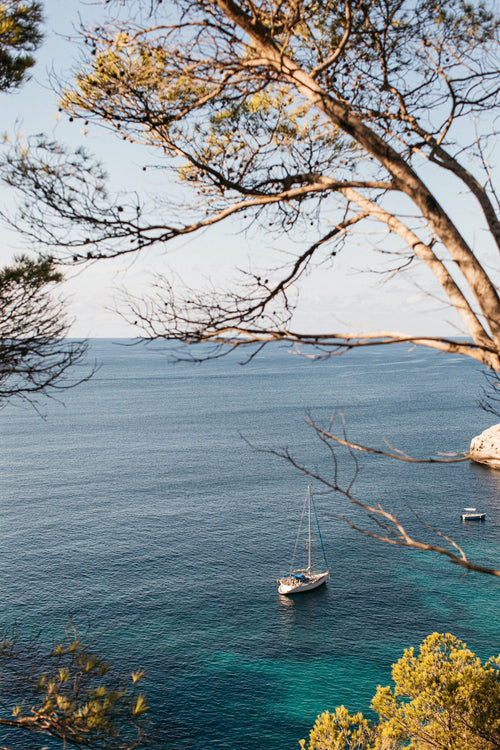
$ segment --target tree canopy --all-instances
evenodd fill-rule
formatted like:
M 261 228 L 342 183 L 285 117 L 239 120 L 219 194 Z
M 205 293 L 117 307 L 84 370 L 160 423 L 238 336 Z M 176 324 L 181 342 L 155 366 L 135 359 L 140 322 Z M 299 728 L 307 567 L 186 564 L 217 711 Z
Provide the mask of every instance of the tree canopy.
M 85 342 L 65 341 L 69 326 L 63 301 L 54 298 L 54 289 L 63 279 L 62 273 L 56 269 L 54 259 L 50 257 L 34 259 L 22 254 L 11 265 L 0 268 L 0 406 L 15 397 L 34 403 L 40 394 L 51 395 L 88 377 L 89 374 L 78 377 L 69 377 L 69 370 L 83 361 L 87 348 Z M 42 41 L 42 11 L 40 3 L 9 0 L 0 4 L 0 91 L 8 93 L 26 81 L 29 69 L 36 61 L 31 54 Z
M 152 738 L 146 717 L 147 707 L 145 698 L 137 689 L 144 672 L 121 673 L 98 655 L 95 644 L 87 633 L 81 636 L 70 621 L 62 641 L 47 645 L 41 636 L 25 637 L 17 628 L 3 634 L 0 640 L 0 725 L 6 729 L 1 748 L 18 747 L 34 734 L 62 740 L 64 747 L 89 748 L 96 750 L 131 750 L 140 746 L 148 735 L 147 747 L 152 747 Z
M 69 326 L 65 313 L 64 303 L 54 297 L 54 287 L 62 281 L 62 274 L 55 268 L 53 260 L 48 258 L 34 260 L 26 256 L 19 256 L 13 264 L 0 269 L 0 406 L 15 398 L 35 403 L 39 395 L 50 396 L 90 377 L 90 371 L 76 375 L 72 369 L 82 361 L 87 351 L 87 343 L 80 341 L 72 341 L 65 339 Z
M 392 668 L 394 687 L 378 687 L 371 706 L 378 716 L 378 722 L 369 721 L 360 714 L 351 715 L 343 705 L 332 714 L 327 711 L 319 716 L 310 734 L 308 743 L 301 741 L 302 750 L 389 750 L 404 748 L 411 750 L 492 750 L 500 744 L 500 657 L 495 657 L 484 663 L 461 641 L 453 635 L 434 633 L 425 639 L 417 652 L 412 648 L 405 651 L 404 655 Z
M 8 91 L 18 88 L 26 79 L 28 70 L 35 64 L 35 59 L 32 53 L 36 51 L 42 40 L 41 24 L 43 20 L 42 9 L 40 2 L 21 0 L 3 0 L 0 6 L 0 91 Z
M 466 3 L 461 0 L 177 0 L 168 3 L 140 2 L 120 13 L 121 3 L 110 1 L 106 7 L 118 9 L 115 17 L 97 27 L 83 29 L 87 61 L 62 96 L 61 107 L 72 117 L 101 124 L 126 141 L 142 144 L 153 151 L 153 169 L 163 171 L 170 188 L 156 198 L 153 214 L 137 195 L 115 197 L 106 195 L 104 176 L 84 152 L 70 154 L 57 144 L 42 141 L 9 157 L 5 169 L 27 198 L 16 221 L 42 243 L 67 248 L 66 259 L 77 262 L 135 252 L 236 219 L 242 227 L 260 226 L 265 235 L 289 238 L 286 259 L 277 267 L 244 273 L 240 285 L 210 293 L 176 289 L 167 278 L 145 304 L 134 305 L 133 315 L 149 336 L 233 344 L 279 340 L 319 345 L 324 355 L 356 346 L 409 341 L 470 356 L 498 371 L 500 367 L 500 304 L 494 272 L 487 265 L 500 237 L 489 150 L 498 98 L 498 21 L 488 3 Z M 294 296 L 302 278 L 313 265 L 334 264 L 338 252 L 355 253 L 357 234 L 386 260 L 385 269 L 395 275 L 423 265 L 428 271 L 427 292 L 445 299 L 461 318 L 465 339 L 407 335 L 403 332 L 302 332 L 293 328 Z M 461 214 L 442 192 L 467 195 L 476 221 L 473 232 L 466 231 Z

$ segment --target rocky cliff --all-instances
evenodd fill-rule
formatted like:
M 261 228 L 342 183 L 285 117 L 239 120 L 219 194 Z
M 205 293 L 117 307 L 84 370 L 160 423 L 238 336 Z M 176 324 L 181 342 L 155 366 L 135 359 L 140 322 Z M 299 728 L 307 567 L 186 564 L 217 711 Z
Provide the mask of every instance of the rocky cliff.
M 477 436 L 472 439 L 470 446 L 470 457 L 475 461 L 495 469 L 500 469 L 500 423 L 487 429 Z

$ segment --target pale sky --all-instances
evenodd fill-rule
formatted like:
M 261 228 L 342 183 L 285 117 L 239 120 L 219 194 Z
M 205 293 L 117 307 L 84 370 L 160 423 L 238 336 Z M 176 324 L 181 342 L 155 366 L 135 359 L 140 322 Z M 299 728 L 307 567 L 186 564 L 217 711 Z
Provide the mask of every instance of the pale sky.
M 228 225 L 197 238 L 193 237 L 165 250 L 151 251 L 144 255 L 111 262 L 102 262 L 88 268 L 68 271 L 63 293 L 69 300 L 69 314 L 75 319 L 71 334 L 78 337 L 107 337 L 134 336 L 137 332 L 114 312 L 116 291 L 125 286 L 135 291 L 145 289 L 153 272 L 172 269 L 190 283 L 209 278 L 231 277 L 233 267 L 246 267 L 251 256 L 254 271 L 259 262 L 265 263 L 270 247 L 286 252 L 300 250 L 288 238 L 248 237 L 237 233 Z M 367 250 L 354 246 L 340 255 L 333 272 L 321 269 L 306 280 L 303 286 L 296 327 L 309 332 L 396 330 L 412 334 L 440 334 L 457 335 L 457 319 L 437 302 L 427 298 L 418 287 L 401 277 L 381 287 L 381 278 L 360 272 Z M 133 189 L 140 179 L 146 192 L 154 193 L 154 178 L 144 172 L 137 154 L 130 152 L 130 147 L 95 129 L 84 136 L 82 123 L 68 123 L 67 116 L 59 116 L 57 99 L 48 82 L 48 74 L 52 66 L 58 74 L 69 70 L 73 60 L 77 60 L 77 49 L 62 38 L 78 24 L 78 13 L 94 19 L 99 9 L 90 3 L 64 0 L 45 0 L 46 38 L 31 80 L 16 94 L 2 95 L 2 129 L 11 138 L 17 124 L 24 135 L 44 132 L 64 143 L 83 145 L 102 159 L 108 171 L 120 185 L 128 182 Z M 7 263 L 23 247 L 21 239 L 1 228 L 0 263 Z M 451 201 L 460 200 L 453 189 L 446 197 Z M 0 193 L 2 202 L 12 200 L 3 189 Z M 476 209 L 465 204 L 464 210 L 473 213 Z

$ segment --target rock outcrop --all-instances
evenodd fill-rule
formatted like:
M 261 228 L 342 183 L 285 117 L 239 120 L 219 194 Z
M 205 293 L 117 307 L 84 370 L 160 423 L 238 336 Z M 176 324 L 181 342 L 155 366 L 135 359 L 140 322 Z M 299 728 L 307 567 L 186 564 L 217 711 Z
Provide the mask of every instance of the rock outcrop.
M 487 429 L 477 436 L 472 439 L 470 446 L 470 458 L 475 461 L 495 469 L 500 469 L 500 423 Z

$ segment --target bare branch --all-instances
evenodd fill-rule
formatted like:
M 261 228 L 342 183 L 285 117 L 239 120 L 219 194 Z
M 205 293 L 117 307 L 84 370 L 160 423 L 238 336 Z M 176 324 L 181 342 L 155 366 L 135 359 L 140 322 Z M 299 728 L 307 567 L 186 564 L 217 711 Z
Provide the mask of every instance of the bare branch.
M 258 447 L 243 438 L 253 450 L 270 454 L 286 460 L 295 468 L 308 477 L 316 481 L 333 493 L 338 493 L 354 506 L 366 512 L 368 519 L 374 523 L 378 530 L 374 530 L 361 526 L 346 515 L 334 515 L 347 523 L 350 527 L 366 536 L 388 544 L 437 554 L 446 558 L 451 562 L 467 570 L 500 577 L 500 570 L 492 567 L 476 563 L 470 560 L 464 550 L 450 537 L 424 521 L 415 512 L 413 514 L 421 526 L 447 544 L 418 539 L 410 533 L 393 510 L 386 510 L 381 503 L 373 504 L 364 502 L 352 492 L 359 469 L 356 452 L 365 452 L 414 464 L 449 464 L 469 460 L 468 456 L 459 453 L 450 459 L 429 458 L 421 459 L 413 458 L 404 452 L 397 449 L 386 451 L 366 447 L 347 439 L 346 428 L 344 417 L 340 413 L 342 437 L 332 434 L 333 416 L 330 421 L 330 429 L 319 428 L 307 414 L 306 421 L 315 431 L 323 446 L 327 449 L 331 462 L 332 475 L 328 476 L 318 470 L 304 465 L 295 458 L 288 448 L 274 449 Z M 336 449 L 339 445 L 347 449 L 352 462 L 351 479 L 346 483 L 341 481 L 339 468 L 340 464 Z
M 389 445 L 392 451 L 385 451 L 358 444 L 333 434 L 330 430 L 326 430 L 319 427 L 307 414 L 306 419 L 307 424 L 315 430 L 321 438 L 327 441 L 332 441 L 356 451 L 364 452 L 387 457 L 401 461 L 411 463 L 423 463 L 428 464 L 432 463 L 447 464 L 461 462 L 470 460 L 470 453 L 445 454 L 451 456 L 448 458 L 439 458 L 431 457 L 420 459 L 412 457 L 404 452 Z
M 62 280 L 61 274 L 55 271 L 51 259 L 34 261 L 22 256 L 11 266 L 0 269 L 0 406 L 14 399 L 21 399 L 35 406 L 39 396 L 53 397 L 63 390 L 74 386 L 89 379 L 93 373 L 93 367 L 83 373 L 77 369 L 84 359 L 87 351 L 87 342 L 67 339 L 69 324 L 65 316 L 64 303 L 53 296 L 53 286 Z

